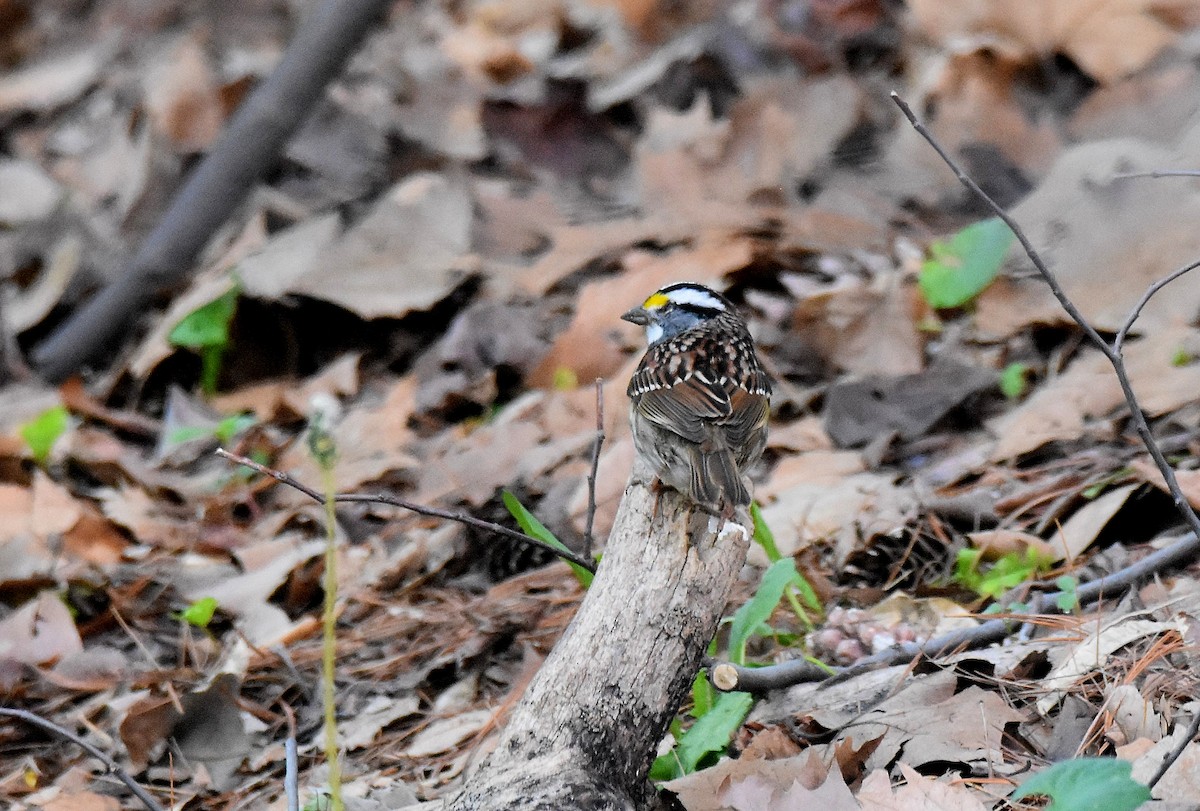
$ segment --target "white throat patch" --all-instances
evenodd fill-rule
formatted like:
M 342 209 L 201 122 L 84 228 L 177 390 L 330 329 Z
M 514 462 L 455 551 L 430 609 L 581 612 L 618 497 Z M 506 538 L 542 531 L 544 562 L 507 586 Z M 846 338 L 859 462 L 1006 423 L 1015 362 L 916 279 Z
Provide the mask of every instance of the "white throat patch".
M 648 344 L 653 344 L 662 338 L 663 334 L 663 329 L 661 325 L 652 322 L 646 326 L 646 333 Z
M 669 300 L 677 304 L 686 304 L 721 311 L 726 309 L 724 303 L 710 292 L 702 290 L 689 288 L 683 288 L 670 291 L 666 293 Z

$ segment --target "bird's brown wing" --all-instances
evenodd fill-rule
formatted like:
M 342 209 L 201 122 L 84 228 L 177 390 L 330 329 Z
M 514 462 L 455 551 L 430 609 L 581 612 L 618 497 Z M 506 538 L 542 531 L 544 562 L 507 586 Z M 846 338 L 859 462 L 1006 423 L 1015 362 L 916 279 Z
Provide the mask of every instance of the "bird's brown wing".
M 769 394 L 755 393 L 738 387 L 730 396 L 731 410 L 728 417 L 719 422 L 730 448 L 743 448 L 750 444 L 752 436 L 762 429 L 769 419 Z
M 714 424 L 720 423 L 729 418 L 733 410 L 729 396 L 722 387 L 710 384 L 694 376 L 671 385 L 645 390 L 637 397 L 636 407 L 644 417 L 698 445 L 711 442 Z

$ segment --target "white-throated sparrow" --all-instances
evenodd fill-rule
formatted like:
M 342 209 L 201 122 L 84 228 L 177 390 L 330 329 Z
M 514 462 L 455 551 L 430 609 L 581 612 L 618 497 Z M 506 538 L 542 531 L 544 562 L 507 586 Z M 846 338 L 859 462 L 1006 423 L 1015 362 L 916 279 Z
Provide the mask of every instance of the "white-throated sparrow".
M 663 288 L 620 317 L 645 328 L 649 346 L 629 384 L 632 428 L 636 449 L 662 482 L 703 506 L 730 511 L 751 501 L 743 476 L 744 471 L 761 457 L 766 442 L 771 382 L 761 366 L 745 322 L 725 297 L 697 283 L 678 283 Z

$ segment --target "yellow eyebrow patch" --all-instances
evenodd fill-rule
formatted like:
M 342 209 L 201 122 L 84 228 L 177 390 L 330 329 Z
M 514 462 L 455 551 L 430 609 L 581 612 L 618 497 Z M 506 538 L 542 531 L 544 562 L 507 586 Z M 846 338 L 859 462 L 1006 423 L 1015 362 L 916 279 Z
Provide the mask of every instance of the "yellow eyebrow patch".
M 669 298 L 660 292 L 657 292 L 648 297 L 642 305 L 643 309 L 649 310 L 658 309 L 664 306 L 669 302 Z

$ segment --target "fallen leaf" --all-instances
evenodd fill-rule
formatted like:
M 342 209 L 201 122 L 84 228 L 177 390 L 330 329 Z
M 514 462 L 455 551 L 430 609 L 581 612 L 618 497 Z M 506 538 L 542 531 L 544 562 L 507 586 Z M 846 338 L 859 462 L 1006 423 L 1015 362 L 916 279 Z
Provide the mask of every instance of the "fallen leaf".
M 1051 0 L 1033 5 L 1016 0 L 998 0 L 984 4 L 961 0 L 943 2 L 916 0 L 911 5 L 914 22 L 926 35 L 948 49 L 955 50 L 991 48 L 1011 59 L 1036 60 L 1060 52 L 1068 54 L 1083 70 L 1102 83 L 1115 80 L 1142 68 L 1179 36 L 1155 11 L 1155 2 L 1148 0 Z
M 157 130 L 169 138 L 177 150 L 184 152 L 203 152 L 221 132 L 224 118 L 224 107 L 220 98 L 217 80 L 204 49 L 194 33 L 188 33 L 167 44 L 149 63 L 141 73 L 146 108 Z
M 31 665 L 48 664 L 82 649 L 82 642 L 69 610 L 58 595 L 51 591 L 44 591 L 36 598 L 26 603 L 0 622 L 0 660 L 8 660 Z
M 452 717 L 435 720 L 415 736 L 402 753 L 409 757 L 424 757 L 448 752 L 471 736 L 486 728 L 494 719 L 496 713 L 488 708 L 461 713 Z
M 1041 680 L 1041 687 L 1045 692 L 1036 705 L 1038 712 L 1044 716 L 1052 710 L 1075 683 L 1096 669 L 1102 668 L 1111 654 L 1128 644 L 1142 638 L 1170 631 L 1183 632 L 1176 622 L 1159 622 L 1141 619 L 1119 618 L 1089 634 L 1072 648 L 1068 656 Z
M 1140 485 L 1131 484 L 1115 488 L 1088 503 L 1078 510 L 1063 524 L 1050 542 L 1055 555 L 1054 562 L 1073 561 L 1088 548 L 1112 518 L 1120 511 L 1129 497 Z
M 0 223 L 10 227 L 37 221 L 48 217 L 64 197 L 64 190 L 36 164 L 26 161 L 8 159 L 0 161 Z
M 893 787 L 886 771 L 882 769 L 876 770 L 865 778 L 857 796 L 862 811 L 926 811 L 931 808 L 940 811 L 985 811 L 989 806 L 964 786 L 949 784 L 921 774 L 902 761 L 898 767 L 905 781 L 903 785 Z
M 112 42 L 103 42 L 97 45 L 54 57 L 5 74 L 0 79 L 0 111 L 7 113 L 22 111 L 47 111 L 73 101 L 97 81 L 103 69 L 115 50 Z
M 475 263 L 468 255 L 473 217 L 471 193 L 465 177 L 424 172 L 410 175 L 384 194 L 366 216 L 320 253 L 313 267 L 295 278 L 287 292 L 305 295 L 336 304 L 365 318 L 399 317 L 415 310 L 426 310 L 446 297 L 475 270 Z

